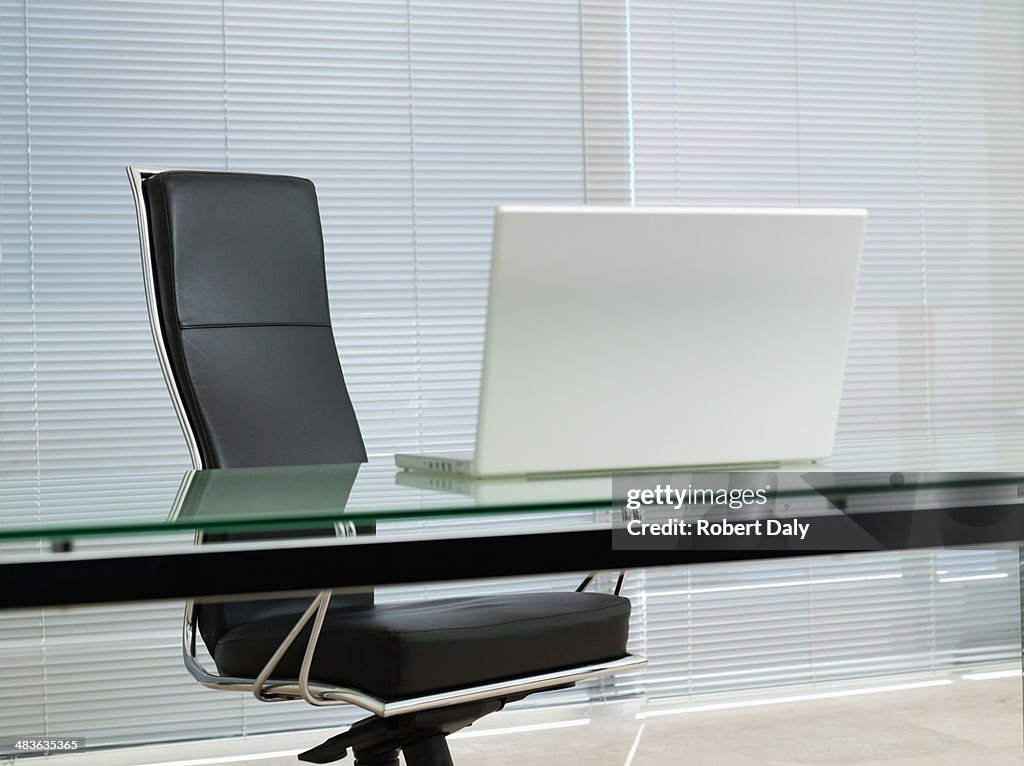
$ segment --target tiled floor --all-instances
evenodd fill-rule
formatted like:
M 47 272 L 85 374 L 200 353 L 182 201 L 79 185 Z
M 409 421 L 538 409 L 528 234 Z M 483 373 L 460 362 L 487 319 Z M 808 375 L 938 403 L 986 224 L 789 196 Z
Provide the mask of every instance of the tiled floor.
M 638 720 L 612 709 L 593 711 L 588 725 L 538 731 L 455 738 L 450 745 L 457 766 L 549 766 L 571 757 L 572 763 L 590 766 L 656 766 L 674 764 L 729 766 L 802 766 L 806 765 L 881 766 L 1020 766 L 1024 761 L 1024 711 L 1021 704 L 1021 678 L 1006 678 L 984 681 L 958 681 L 950 685 L 714 711 L 702 711 Z M 253 762 L 253 766 L 291 766 L 299 762 L 288 758 Z
M 712 764 L 716 766 L 795 766 L 833 764 L 848 766 L 999 766 L 1024 764 L 1024 744 L 1020 677 L 857 696 L 678 714 L 638 721 L 600 711 L 593 715 L 590 725 L 535 733 L 475 738 L 451 742 L 454 761 L 462 766 L 546 766 L 571 754 L 576 763 L 598 766 L 657 766 L 665 764 Z M 293 762 L 283 760 L 273 766 L 284 766 Z
M 637 717 L 638 706 L 609 705 L 556 714 L 563 720 L 550 722 L 551 713 L 498 714 L 487 724 L 452 739 L 451 748 L 456 766 L 548 766 L 570 762 L 576 766 L 662 766 L 666 764 L 725 766 L 1005 766 L 1024 764 L 1024 710 L 1019 670 L 1016 675 L 974 680 L 957 675 L 864 687 L 790 690 L 773 696 L 705 701 L 669 708 L 647 708 L 648 717 Z M 261 754 L 213 756 L 209 745 L 197 742 L 169 753 L 152 752 L 132 758 L 128 751 L 103 759 L 105 766 L 157 766 L 296 766 L 297 758 L 279 754 L 314 745 L 323 737 L 315 733 L 289 735 L 289 747 L 266 747 Z M 537 725 L 557 727 L 536 730 Z M 340 763 L 351 766 L 351 757 Z

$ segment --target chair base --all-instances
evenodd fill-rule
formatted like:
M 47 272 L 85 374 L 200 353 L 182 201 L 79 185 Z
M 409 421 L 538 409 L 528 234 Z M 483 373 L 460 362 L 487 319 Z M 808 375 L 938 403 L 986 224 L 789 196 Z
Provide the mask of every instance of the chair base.
M 404 746 L 402 750 L 405 757 L 406 766 L 454 766 L 445 736 L 437 734 Z M 375 753 L 371 756 L 364 754 L 355 758 L 354 766 L 399 766 L 399 750 L 394 750 L 387 753 Z
M 353 752 L 357 766 L 397 766 L 399 750 L 404 754 L 406 766 L 453 766 L 445 737 L 470 725 L 483 716 L 501 709 L 508 703 L 526 697 L 526 693 L 420 711 L 387 718 L 373 716 L 356 722 L 345 732 L 329 739 L 315 747 L 298 755 L 299 760 L 311 763 L 329 763 L 344 758 L 350 748 Z

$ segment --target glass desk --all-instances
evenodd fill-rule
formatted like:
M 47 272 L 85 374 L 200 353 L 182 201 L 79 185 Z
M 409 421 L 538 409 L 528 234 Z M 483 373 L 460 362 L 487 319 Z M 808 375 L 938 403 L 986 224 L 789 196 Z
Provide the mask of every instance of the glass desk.
M 739 471 L 706 471 L 483 481 L 399 472 L 388 458 L 361 465 L 164 473 L 0 476 L 0 608 L 11 635 L 19 636 L 4 672 L 25 679 L 0 733 L 42 732 L 47 715 L 56 721 L 48 731 L 86 737 L 90 748 L 167 738 L 233 735 L 223 711 L 235 695 L 207 694 L 183 668 L 179 644 L 184 600 L 215 600 L 396 585 L 387 597 L 419 595 L 419 583 L 440 583 L 436 591 L 472 586 L 480 578 L 559 574 L 570 589 L 588 572 L 643 569 L 625 581 L 644 619 L 642 654 L 650 656 L 656 684 L 626 679 L 614 693 L 655 706 L 662 695 L 682 693 L 686 665 L 668 633 L 683 625 L 695 636 L 740 636 L 730 651 L 741 655 L 776 625 L 779 634 L 764 652 L 764 668 L 706 660 L 709 649 L 687 635 L 686 662 L 704 670 L 684 688 L 695 696 L 759 684 L 818 683 L 816 646 L 848 648 L 846 635 L 811 636 L 792 647 L 793 627 L 776 623 L 799 600 L 834 633 L 844 603 L 813 600 L 827 582 L 825 599 L 860 591 L 872 594 L 859 635 L 869 643 L 838 676 L 858 678 L 899 672 L 876 658 L 912 650 L 934 633 L 938 669 L 972 661 L 974 645 L 950 645 L 973 632 L 951 628 L 953 621 L 976 622 L 994 605 L 1015 619 L 1016 588 L 1001 588 L 998 598 L 967 603 L 972 593 L 953 580 L 1002 576 L 981 582 L 1014 585 L 1020 541 L 1024 539 L 1024 433 L 840 444 L 831 460 Z M 629 537 L 629 522 L 663 523 L 681 515 L 655 504 L 631 512 L 628 492 L 668 483 L 729 490 L 773 485 L 765 505 L 737 509 L 700 506 L 680 508 L 706 522 L 798 521 L 812 526 L 806 536 Z M 193 710 L 213 711 L 190 717 L 187 726 L 164 721 L 147 685 L 112 675 L 101 693 L 80 690 L 77 670 L 97 630 L 109 641 L 108 621 L 127 633 L 116 647 L 158 657 L 162 683 Z M 982 571 L 953 563 L 926 549 L 978 545 L 999 567 Z M 1019 639 L 1002 622 L 983 652 L 1004 661 Z M 871 553 L 884 550 L 919 550 L 895 562 Z M 127 734 L 104 720 L 122 720 L 130 707 L 134 729 Z M 229 534 L 235 541 L 193 545 L 197 531 L 210 540 Z M 907 626 L 903 616 L 915 609 L 932 616 Z M 677 572 L 672 566 L 717 562 L 721 565 Z M 328 532 L 329 537 L 295 538 L 294 530 Z M 740 600 L 741 588 L 764 588 Z M 134 609 L 151 616 L 136 626 Z M 720 627 L 738 620 L 743 633 Z M 28 705 L 37 711 L 15 726 Z M 917 595 L 934 582 L 936 595 Z M 807 661 L 797 678 L 792 664 Z M 878 584 L 869 592 L 856 579 Z M 91 684 L 100 671 L 89 665 Z
M 0 609 L 162 599 L 223 597 L 549 573 L 629 569 L 723 561 L 937 547 L 1015 544 L 1024 538 L 1024 433 L 1004 433 L 931 440 L 852 442 L 838 445 L 834 458 L 819 463 L 790 464 L 737 471 L 658 472 L 549 478 L 480 480 L 397 471 L 389 459 L 364 465 L 222 470 L 159 474 L 11 477 L 0 480 Z M 765 503 L 736 508 L 698 502 L 680 506 L 629 508 L 630 491 L 667 485 L 708 489 L 769 488 Z M 210 543 L 182 551 L 180 537 L 197 532 L 227 534 L 231 542 Z M 681 523 L 703 524 L 708 534 L 679 534 Z M 727 524 L 763 525 L 756 534 L 736 534 Z M 333 529 L 331 536 L 297 537 L 294 530 Z M 645 523 L 669 530 L 668 534 L 634 534 Z M 770 522 L 793 533 L 766 534 Z M 122 542 L 112 551 L 102 545 L 114 537 Z M 136 535 L 138 546 L 123 544 Z

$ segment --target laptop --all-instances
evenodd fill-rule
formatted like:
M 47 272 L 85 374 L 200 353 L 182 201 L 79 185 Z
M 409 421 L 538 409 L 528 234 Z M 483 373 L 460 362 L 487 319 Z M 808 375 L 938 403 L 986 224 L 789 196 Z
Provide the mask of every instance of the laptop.
M 688 467 L 743 467 L 823 459 L 831 453 L 836 427 L 848 336 L 867 213 L 861 209 L 501 206 L 496 210 L 475 451 L 396 455 L 396 464 L 404 469 L 478 477 L 549 475 Z

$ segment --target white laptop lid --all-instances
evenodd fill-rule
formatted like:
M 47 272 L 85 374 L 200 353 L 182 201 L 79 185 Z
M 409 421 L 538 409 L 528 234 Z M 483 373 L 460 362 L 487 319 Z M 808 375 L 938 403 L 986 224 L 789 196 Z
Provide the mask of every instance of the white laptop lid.
M 504 206 L 496 214 L 474 474 L 482 476 L 706 465 L 752 464 L 821 458 L 831 454 L 866 211 L 853 209 L 633 208 Z

